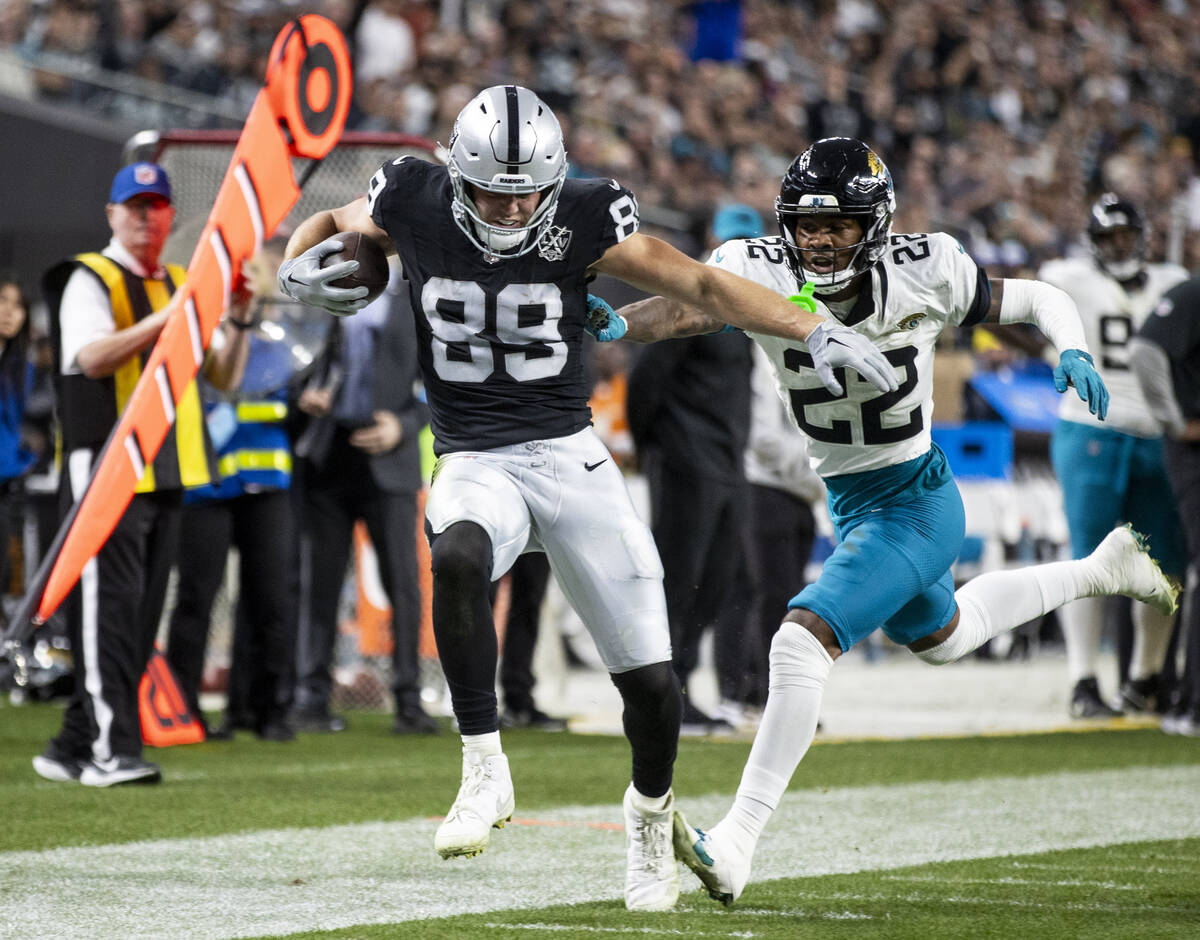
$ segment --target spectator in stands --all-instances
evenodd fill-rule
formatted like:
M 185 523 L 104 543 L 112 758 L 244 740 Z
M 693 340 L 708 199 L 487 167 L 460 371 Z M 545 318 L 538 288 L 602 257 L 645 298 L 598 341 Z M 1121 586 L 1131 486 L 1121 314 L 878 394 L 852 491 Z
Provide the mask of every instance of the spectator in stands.
M 1163 439 L 1130 368 L 1128 344 L 1164 292 L 1188 276 L 1178 265 L 1146 264 L 1142 214 L 1129 202 L 1109 192 L 1093 203 L 1088 230 L 1092 257 L 1056 260 L 1043 265 L 1037 277 L 1066 291 L 1076 303 L 1098 371 L 1113 397 L 1113 404 L 1102 423 L 1075 397 L 1062 398 L 1051 450 L 1055 471 L 1062 489 L 1073 558 L 1086 558 L 1117 523 L 1126 522 L 1148 537 L 1163 571 L 1177 579 L 1185 574 L 1186 556 L 1182 529 L 1163 463 Z M 1070 713 L 1073 718 L 1109 717 L 1121 713 L 1102 698 L 1096 674 L 1096 661 L 1104 619 L 1105 599 L 1097 597 L 1077 599 L 1060 611 L 1071 691 Z M 1120 689 L 1120 705 L 1133 711 L 1158 711 L 1158 679 L 1175 619 L 1139 602 L 1133 606 L 1134 642 L 1128 680 Z
M 241 394 L 232 402 L 203 382 L 208 429 L 217 451 L 220 479 L 185 493 L 178 570 L 176 605 L 169 624 L 166 655 L 193 714 L 204 721 L 199 701 L 214 600 L 223 582 L 230 548 L 237 547 L 239 562 L 238 592 L 230 662 L 225 719 L 220 729 L 206 733 L 210 738 L 227 739 L 238 729 L 251 730 L 264 741 L 291 741 L 295 735 L 287 720 L 294 664 L 295 530 L 290 497 L 292 458 L 287 426 L 289 369 L 286 343 L 252 331 Z M 286 239 L 275 238 L 247 265 L 260 316 L 265 308 L 262 300 L 276 297 L 275 271 L 281 261 Z
M 34 462 L 34 455 L 23 440 L 22 427 L 32 376 L 32 367 L 29 361 L 30 332 L 29 305 L 20 283 L 12 276 L 0 275 L 0 595 L 10 593 L 10 537 L 14 530 L 19 537 L 21 530 L 19 512 L 22 506 L 22 478 Z
M 699 734 L 732 730 L 730 723 L 706 714 L 691 700 L 687 682 L 698 664 L 702 634 L 715 622 L 726 601 L 739 567 L 730 560 L 741 552 L 748 511 L 744 459 L 750 419 L 750 344 L 744 336 L 711 334 L 674 339 L 646 347 L 631 368 L 628 384 L 628 420 L 639 462 L 650 488 L 652 531 L 663 562 L 665 591 L 671 631 L 673 666 L 684 693 L 681 733 Z M 761 217 L 749 206 L 733 204 L 719 209 L 712 220 L 712 242 L 719 245 L 733 238 L 763 234 Z M 726 688 L 740 681 L 739 665 L 718 654 L 716 666 Z M 727 640 L 717 645 L 723 651 L 739 646 Z M 740 634 L 744 625 L 735 624 L 734 631 Z
M 406 286 L 397 270 L 392 283 L 376 301 L 351 318 L 335 321 L 333 338 L 312 378 L 299 393 L 295 406 L 307 422 L 296 441 L 298 495 L 300 506 L 300 602 L 297 635 L 297 681 L 292 719 L 297 730 L 336 732 L 345 728 L 345 718 L 330 711 L 339 600 L 345 578 L 354 522 L 363 519 L 377 556 L 382 583 L 392 609 L 392 689 L 395 700 L 394 733 L 436 734 L 438 723 L 423 710 L 420 699 L 418 644 L 421 609 L 416 556 L 416 502 L 421 487 L 419 433 L 428 420 L 427 406 L 414 393 L 417 370 L 415 329 Z
M 47 779 L 99 787 L 161 780 L 159 766 L 143 759 L 137 694 L 139 681 L 152 652 L 170 571 L 176 559 L 183 488 L 206 484 L 217 474 L 197 392 L 192 384 L 176 406 L 175 421 L 112 534 L 85 568 L 66 605 L 77 681 L 59 733 L 33 762 L 36 773 Z M 120 169 L 113 181 L 106 211 L 113 238 L 102 252 L 81 254 L 52 267 L 43 278 L 59 375 L 58 399 L 64 468 L 64 500 L 81 498 L 101 449 L 141 376 L 144 354 L 153 346 L 174 309 L 170 301 L 187 273 L 180 267 L 158 263 L 173 219 L 170 184 L 161 166 L 139 162 Z M 247 350 L 247 296 L 239 295 L 214 339 L 203 372 L 216 387 L 227 388 L 239 382 Z
M 1193 277 L 1169 290 L 1131 343 L 1131 362 L 1149 407 L 1164 429 L 1167 471 L 1186 534 L 1190 571 L 1180 635 L 1186 637 L 1186 663 L 1182 685 L 1169 713 L 1163 719 L 1163 729 L 1169 733 L 1200 737 L 1200 598 L 1196 580 L 1200 574 L 1200 277 Z

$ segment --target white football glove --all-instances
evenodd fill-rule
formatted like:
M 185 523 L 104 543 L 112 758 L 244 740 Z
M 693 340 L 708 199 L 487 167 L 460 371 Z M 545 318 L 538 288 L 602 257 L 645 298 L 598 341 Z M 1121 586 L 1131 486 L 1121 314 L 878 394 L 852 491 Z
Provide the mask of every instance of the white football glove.
M 345 245 L 336 234 L 315 245 L 296 257 L 284 261 L 279 268 L 278 277 L 279 289 L 288 296 L 307 305 L 322 308 L 337 316 L 352 315 L 365 306 L 368 289 L 364 286 L 353 288 L 332 287 L 330 282 L 357 271 L 360 262 L 353 260 L 343 261 L 322 269 L 321 260 L 328 255 L 343 249 Z
M 814 368 L 819 379 L 830 392 L 840 396 L 845 390 L 834 374 L 835 368 L 846 367 L 851 368 L 882 392 L 893 392 L 898 386 L 893 366 L 869 338 L 844 325 L 827 320 L 816 327 L 809 335 L 806 342 L 814 362 Z

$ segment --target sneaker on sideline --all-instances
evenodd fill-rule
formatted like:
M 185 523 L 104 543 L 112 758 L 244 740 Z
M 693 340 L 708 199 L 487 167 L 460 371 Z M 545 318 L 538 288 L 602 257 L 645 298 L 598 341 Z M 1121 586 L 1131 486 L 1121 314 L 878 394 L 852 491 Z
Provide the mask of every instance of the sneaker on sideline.
M 525 728 L 553 732 L 567 731 L 568 723 L 566 719 L 548 715 L 534 706 L 526 708 L 509 708 L 500 716 L 500 728 L 505 729 L 518 729 Z
M 735 902 L 743 891 L 751 870 L 750 860 L 735 845 L 721 837 L 717 827 L 707 832 L 690 826 L 682 812 L 676 810 L 673 815 L 673 840 L 675 856 L 696 874 L 712 898 L 727 906 Z
M 138 757 L 126 756 L 117 756 L 106 760 L 94 760 L 84 766 L 79 779 L 84 786 L 97 787 L 106 787 L 125 784 L 155 784 L 161 782 L 162 776 L 160 768 L 155 764 Z
M 1137 680 L 1129 679 L 1122 684 L 1120 690 L 1120 704 L 1123 711 L 1144 714 L 1163 714 L 1166 710 L 1166 697 L 1162 694 L 1159 675 L 1154 675 L 1145 679 Z
M 672 823 L 674 808 L 673 795 L 668 791 L 665 808 L 660 811 L 643 812 L 634 804 L 639 795 L 631 783 L 625 793 L 623 801 L 627 863 L 625 889 L 626 908 L 631 911 L 664 911 L 672 909 L 678 900 L 679 890 L 678 869 L 672 847 Z
M 84 767 L 89 761 L 85 758 L 77 758 L 63 753 L 51 743 L 41 755 L 35 756 L 32 760 L 32 765 L 36 773 L 44 779 L 59 782 L 75 782 L 79 780 Z
M 729 722 L 708 715 L 695 706 L 689 699 L 685 697 L 682 709 L 680 735 L 685 736 L 698 736 L 732 734 L 737 730 Z
M 435 834 L 435 849 L 443 859 L 458 856 L 472 857 L 481 853 L 488 844 L 492 827 L 499 829 L 511 819 L 515 804 L 513 786 L 506 754 L 484 755 L 464 748 L 462 778 L 458 794 L 446 817 Z
M 1114 708 L 1104 701 L 1100 694 L 1096 677 L 1085 677 L 1077 682 L 1073 688 L 1069 708 L 1069 713 L 1072 718 L 1081 719 L 1109 718 L 1120 717 L 1122 712 Z

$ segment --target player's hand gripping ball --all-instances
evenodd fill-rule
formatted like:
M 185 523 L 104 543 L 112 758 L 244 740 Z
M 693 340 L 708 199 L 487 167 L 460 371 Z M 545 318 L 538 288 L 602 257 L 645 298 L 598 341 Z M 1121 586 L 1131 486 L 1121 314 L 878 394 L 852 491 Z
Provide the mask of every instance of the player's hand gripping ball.
M 356 232 L 342 234 L 338 236 L 343 245 L 342 249 L 326 255 L 321 259 L 321 267 L 325 268 L 347 261 L 356 261 L 358 265 L 356 270 L 328 283 L 332 287 L 350 289 L 361 287 L 367 288 L 364 305 L 377 299 L 386 287 L 389 279 L 389 266 L 386 253 L 374 240 Z
M 283 261 L 278 271 L 278 287 L 282 293 L 304 304 L 324 309 L 337 316 L 348 316 L 354 314 L 382 292 L 388 282 L 388 268 L 386 254 L 377 244 L 357 233 L 339 233 L 314 245 L 295 257 Z

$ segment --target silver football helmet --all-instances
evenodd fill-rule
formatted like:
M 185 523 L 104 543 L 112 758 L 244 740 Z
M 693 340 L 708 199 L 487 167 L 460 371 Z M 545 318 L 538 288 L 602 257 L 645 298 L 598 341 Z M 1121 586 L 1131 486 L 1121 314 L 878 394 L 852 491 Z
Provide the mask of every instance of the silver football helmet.
M 461 111 L 456 120 L 449 145 L 448 168 L 453 192 L 452 209 L 454 220 L 467 238 L 489 257 L 517 257 L 532 250 L 552 224 L 568 164 L 561 128 L 551 109 L 532 91 L 516 85 L 498 85 L 483 90 Z M 518 227 L 490 225 L 481 218 L 471 194 L 471 186 L 493 193 L 525 195 L 541 191 L 542 199 L 526 224 Z

